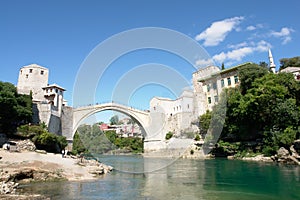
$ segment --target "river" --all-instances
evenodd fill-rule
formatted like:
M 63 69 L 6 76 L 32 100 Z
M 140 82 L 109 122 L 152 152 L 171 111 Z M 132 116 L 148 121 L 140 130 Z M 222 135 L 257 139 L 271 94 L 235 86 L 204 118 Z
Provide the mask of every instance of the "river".
M 121 199 L 147 199 L 151 200 L 170 199 L 200 199 L 215 200 L 240 199 L 245 200 L 249 199 L 278 200 L 300 199 L 300 167 L 296 166 L 289 166 L 277 165 L 273 163 L 262 163 L 222 159 L 202 160 L 182 159 L 174 160 L 162 158 L 144 158 L 141 156 L 98 156 L 102 162 L 115 166 L 116 170 L 109 174 L 105 175 L 98 180 L 85 182 L 59 182 L 35 183 L 23 186 L 23 191 L 30 193 L 37 193 L 45 195 L 54 199 Z

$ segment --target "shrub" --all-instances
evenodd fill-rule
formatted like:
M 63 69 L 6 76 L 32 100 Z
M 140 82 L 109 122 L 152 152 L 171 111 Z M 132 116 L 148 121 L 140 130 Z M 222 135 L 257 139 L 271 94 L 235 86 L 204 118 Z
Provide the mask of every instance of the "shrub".
M 197 134 L 194 139 L 196 141 L 200 141 L 200 136 L 201 135 Z
M 173 137 L 173 133 L 169 131 L 166 135 L 165 138 L 167 140 L 171 139 Z

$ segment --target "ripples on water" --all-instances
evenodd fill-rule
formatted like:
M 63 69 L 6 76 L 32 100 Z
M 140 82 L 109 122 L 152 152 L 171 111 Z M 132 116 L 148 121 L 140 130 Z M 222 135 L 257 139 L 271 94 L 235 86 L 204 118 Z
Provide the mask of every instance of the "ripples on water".
M 151 199 L 155 200 L 166 199 L 211 199 L 215 200 L 240 199 L 244 200 L 251 199 L 275 200 L 278 199 L 300 199 L 300 167 L 294 166 L 278 166 L 272 163 L 259 163 L 220 159 L 212 160 L 196 160 L 184 159 L 174 160 L 158 158 L 144 158 L 140 156 L 103 156 L 99 158 L 103 162 L 114 166 L 117 170 L 100 178 L 99 180 L 90 182 L 63 182 L 31 184 L 23 187 L 24 192 L 44 194 L 52 199 Z M 144 171 L 148 173 L 141 173 Z

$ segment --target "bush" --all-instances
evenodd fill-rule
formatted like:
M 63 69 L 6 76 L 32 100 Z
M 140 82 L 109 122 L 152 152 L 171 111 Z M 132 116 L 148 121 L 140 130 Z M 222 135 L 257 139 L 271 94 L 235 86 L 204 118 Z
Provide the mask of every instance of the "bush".
M 165 137 L 166 140 L 168 140 L 172 138 L 173 137 L 173 133 L 172 132 L 168 132 Z
M 200 136 L 201 135 L 197 134 L 194 139 L 196 141 L 200 141 Z

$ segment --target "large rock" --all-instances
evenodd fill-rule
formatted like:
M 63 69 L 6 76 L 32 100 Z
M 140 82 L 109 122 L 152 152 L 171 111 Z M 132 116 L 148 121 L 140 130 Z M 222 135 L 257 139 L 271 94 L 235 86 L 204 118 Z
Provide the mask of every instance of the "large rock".
M 19 184 L 11 181 L 7 181 L 9 182 L 2 181 L 1 183 L 0 181 L 0 194 L 14 194 L 16 191 L 16 189 L 18 185 Z
M 280 148 L 277 152 L 278 157 L 281 158 L 285 158 L 289 156 L 289 151 L 283 147 L 280 147 Z
M 36 146 L 34 144 L 31 140 L 27 139 L 27 140 L 18 141 L 17 144 L 17 149 L 20 151 L 24 150 L 29 151 L 34 151 L 36 150 Z

